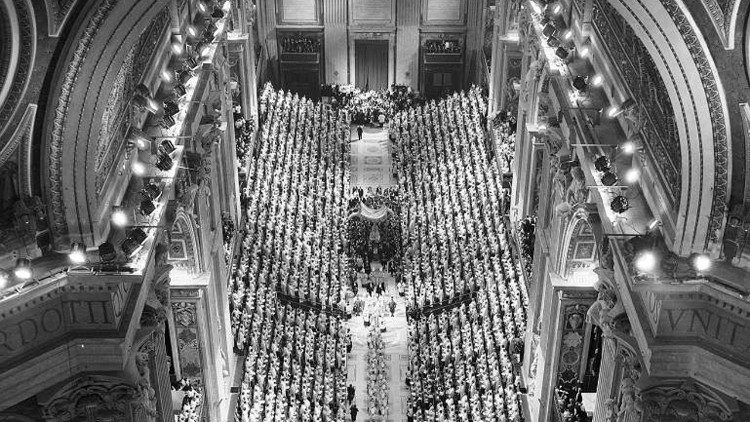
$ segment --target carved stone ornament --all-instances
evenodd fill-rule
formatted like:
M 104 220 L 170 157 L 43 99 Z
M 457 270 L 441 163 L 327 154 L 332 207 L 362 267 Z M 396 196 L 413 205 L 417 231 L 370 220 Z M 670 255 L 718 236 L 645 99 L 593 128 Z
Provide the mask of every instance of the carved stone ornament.
M 82 376 L 60 389 L 50 400 L 41 403 L 44 419 L 62 422 L 75 421 L 89 421 L 110 420 L 121 421 L 130 420 L 135 404 L 140 398 L 139 390 L 120 379 L 106 376 Z
M 644 420 L 679 420 L 715 422 L 732 420 L 732 412 L 724 401 L 716 394 L 701 386 L 690 381 L 682 382 L 684 383 L 650 388 L 643 392 L 643 400 Z

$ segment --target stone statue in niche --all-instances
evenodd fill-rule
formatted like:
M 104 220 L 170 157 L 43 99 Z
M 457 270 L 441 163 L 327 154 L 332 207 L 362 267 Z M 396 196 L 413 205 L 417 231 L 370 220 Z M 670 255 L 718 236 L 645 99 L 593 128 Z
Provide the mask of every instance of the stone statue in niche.
M 145 421 L 150 422 L 155 422 L 159 414 L 157 407 L 157 400 L 156 393 L 151 384 L 150 369 L 150 353 L 139 351 L 135 357 L 135 361 L 139 376 L 136 386 L 140 399 L 138 403 L 146 415 Z

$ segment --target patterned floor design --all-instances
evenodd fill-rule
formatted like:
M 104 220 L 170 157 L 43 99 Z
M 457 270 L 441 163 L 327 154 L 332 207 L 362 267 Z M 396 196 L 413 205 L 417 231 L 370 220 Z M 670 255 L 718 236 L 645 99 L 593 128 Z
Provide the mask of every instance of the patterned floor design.
M 396 182 L 393 177 L 392 173 L 391 150 L 388 138 L 388 128 L 375 128 L 365 127 L 363 135 L 363 139 L 359 142 L 356 126 L 351 127 L 351 185 L 364 187 L 395 186 Z

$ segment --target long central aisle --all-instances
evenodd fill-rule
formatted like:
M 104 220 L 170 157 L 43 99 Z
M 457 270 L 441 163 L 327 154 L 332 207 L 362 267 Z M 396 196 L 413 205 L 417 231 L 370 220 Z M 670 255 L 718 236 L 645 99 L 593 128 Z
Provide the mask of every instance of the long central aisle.
M 383 270 L 379 262 L 373 262 L 373 269 L 369 279 L 375 284 L 384 283 L 386 291 L 380 295 L 373 291 L 369 292 L 361 285 L 356 296 L 351 300 L 362 304 L 362 310 L 353 316 L 347 324 L 352 340 L 352 349 L 347 358 L 347 379 L 355 388 L 355 402 L 359 412 L 357 416 L 358 421 L 380 420 L 402 422 L 406 420 L 408 390 L 405 383 L 408 367 L 408 325 L 406 315 L 406 301 L 398 295 L 395 279 L 388 272 Z M 388 136 L 388 128 L 363 128 L 363 135 L 360 141 L 356 125 L 351 127 L 351 178 L 350 185 L 354 188 L 372 189 L 379 188 L 393 188 L 397 186 L 395 179 L 391 154 L 392 148 Z M 368 397 L 368 373 L 375 364 L 371 361 L 368 366 L 368 340 L 373 329 L 380 331 L 382 327 L 385 331 L 381 333 L 383 342 L 382 359 L 385 366 L 385 382 L 387 386 L 387 406 L 379 412 L 375 410 L 379 402 Z M 396 306 L 392 316 L 390 305 L 392 299 Z M 360 272 L 358 280 L 363 281 L 367 277 Z M 382 326 L 375 321 L 382 317 Z M 366 319 L 370 322 L 370 326 L 365 326 Z

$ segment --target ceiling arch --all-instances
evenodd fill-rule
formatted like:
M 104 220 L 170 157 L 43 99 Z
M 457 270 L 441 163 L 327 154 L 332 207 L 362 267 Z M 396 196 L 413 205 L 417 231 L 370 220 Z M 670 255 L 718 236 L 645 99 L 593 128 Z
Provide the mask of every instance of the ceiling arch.
M 118 73 L 141 34 L 170 2 L 163 0 L 130 3 L 113 0 L 101 0 L 76 24 L 78 31 L 68 39 L 63 61 L 58 69 L 45 121 L 45 139 L 43 177 L 44 189 L 50 205 L 50 222 L 56 247 L 65 248 L 72 237 L 94 245 L 97 240 L 95 215 L 98 202 L 93 164 L 100 132 L 110 93 L 114 91 Z

